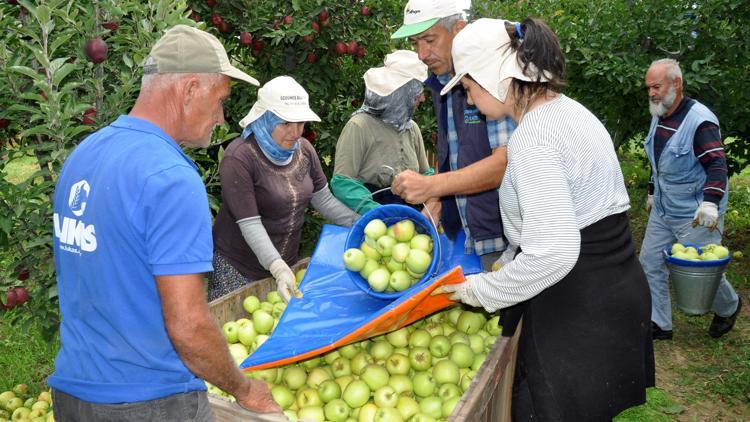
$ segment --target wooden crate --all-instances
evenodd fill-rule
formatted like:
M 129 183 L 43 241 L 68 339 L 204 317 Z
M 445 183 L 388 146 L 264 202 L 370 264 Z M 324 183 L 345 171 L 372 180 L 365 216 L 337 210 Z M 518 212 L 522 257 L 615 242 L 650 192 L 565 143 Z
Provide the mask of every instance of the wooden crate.
M 511 420 L 510 409 L 512 387 L 519 328 L 513 338 L 499 337 L 487 356 L 485 361 L 462 398 L 458 403 L 452 415 L 448 418 L 448 422 L 503 422 Z M 245 297 L 253 295 L 263 299 L 268 292 L 275 288 L 275 280 L 268 278 L 240 288 L 229 294 L 213 301 L 209 305 L 211 314 L 222 324 L 228 321 L 246 317 L 242 304 Z M 217 422 L 241 421 L 251 420 L 252 416 L 237 405 L 222 397 L 208 394 Z M 308 258 L 293 266 L 293 270 L 307 266 Z

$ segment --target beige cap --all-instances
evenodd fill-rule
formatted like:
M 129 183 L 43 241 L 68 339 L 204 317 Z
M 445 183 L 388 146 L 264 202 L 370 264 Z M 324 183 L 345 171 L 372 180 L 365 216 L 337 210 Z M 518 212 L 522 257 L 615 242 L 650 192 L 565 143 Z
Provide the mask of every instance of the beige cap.
M 259 86 L 259 81 L 231 65 L 225 49 L 221 43 L 215 36 L 199 29 L 184 25 L 176 25 L 168 30 L 154 45 L 144 68 L 144 74 L 195 73 L 218 73 Z
M 309 97 L 304 88 L 291 77 L 287 76 L 279 76 L 269 81 L 262 87 L 258 91 L 258 99 L 249 112 L 239 123 L 241 127 L 245 127 L 257 119 L 267 111 L 270 111 L 287 122 L 303 122 L 314 121 L 319 122 L 320 118 L 309 108 Z
M 456 74 L 441 91 L 441 95 L 446 95 L 462 78 L 468 74 L 481 86 L 501 102 L 505 102 L 508 90 L 512 79 L 527 81 L 549 81 L 547 75 L 541 74 L 533 64 L 528 66 L 528 72 L 531 76 L 524 74 L 516 53 L 511 47 L 511 41 L 505 27 L 506 21 L 497 19 L 488 19 L 484 18 L 469 24 L 454 37 L 452 48 L 452 53 L 454 69 Z
M 423 62 L 419 60 L 417 52 L 405 50 L 398 50 L 387 55 L 384 62 L 385 66 L 369 69 L 364 75 L 365 84 L 368 89 L 380 96 L 386 96 L 413 79 L 423 83 L 427 78 L 428 74 L 428 68 Z

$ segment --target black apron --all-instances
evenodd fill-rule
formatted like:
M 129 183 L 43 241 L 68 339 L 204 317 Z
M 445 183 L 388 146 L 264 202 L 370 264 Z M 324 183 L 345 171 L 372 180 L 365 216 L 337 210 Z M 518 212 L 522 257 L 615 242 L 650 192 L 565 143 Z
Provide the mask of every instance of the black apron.
M 646 402 L 645 389 L 656 383 L 650 320 L 651 302 L 647 280 L 636 257 L 626 212 L 607 217 L 581 230 L 581 250 L 577 263 L 568 275 L 536 296 L 505 311 L 503 335 L 511 335 L 519 318 L 523 315 L 513 390 L 512 414 L 514 421 L 608 421 L 625 409 Z

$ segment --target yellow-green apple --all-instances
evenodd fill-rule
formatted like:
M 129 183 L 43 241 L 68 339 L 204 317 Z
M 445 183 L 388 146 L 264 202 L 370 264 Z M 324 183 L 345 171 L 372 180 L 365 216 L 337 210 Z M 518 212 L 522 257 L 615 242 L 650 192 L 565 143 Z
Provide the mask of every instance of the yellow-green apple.
M 392 237 L 386 235 L 381 237 L 377 240 L 376 247 L 377 252 L 383 257 L 390 257 L 392 254 L 393 248 L 397 243 L 396 239 Z
M 425 414 L 434 418 L 442 418 L 442 403 L 440 398 L 432 396 L 433 397 L 426 397 L 420 401 L 420 405 L 421 413 Z
M 407 272 L 402 270 L 397 270 L 390 274 L 389 285 L 393 290 L 398 292 L 403 291 L 410 287 L 411 283 L 411 278 Z
M 407 347 L 408 343 L 409 330 L 405 327 L 391 332 L 385 335 L 386 340 L 393 346 L 398 348 L 403 347 Z
M 429 349 L 433 357 L 438 358 L 446 357 L 450 351 L 451 345 L 450 341 L 445 335 L 439 335 L 432 338 L 430 342 Z
M 370 354 L 375 361 L 385 361 L 388 357 L 392 355 L 394 348 L 388 341 L 384 340 L 379 340 L 374 342 L 370 349 Z
M 414 394 L 421 398 L 432 396 L 436 389 L 436 382 L 431 372 L 417 372 L 413 378 L 413 384 Z
M 325 422 L 325 416 L 323 408 L 319 405 L 310 405 L 312 406 L 301 407 L 297 413 L 299 420 L 307 422 Z
M 266 301 L 272 304 L 283 302 L 283 300 L 278 292 L 278 291 L 273 290 L 269 292 L 268 292 L 266 296 Z
M 408 219 L 404 219 L 397 222 L 394 226 L 394 235 L 396 239 L 400 242 L 410 242 L 414 236 L 416 231 L 415 226 L 413 221 Z
M 400 396 L 396 408 L 399 412 L 404 420 L 408 420 L 414 415 L 420 412 L 420 407 L 417 401 L 410 397 L 406 396 Z
M 351 375 L 352 373 L 350 360 L 342 356 L 334 360 L 331 365 L 331 369 L 333 376 L 337 378 L 343 376 Z
M 342 395 L 343 400 L 345 401 L 350 408 L 358 408 L 364 406 L 370 398 L 371 390 L 367 383 L 362 380 L 352 380 L 347 386 Z
M 260 308 L 260 301 L 256 296 L 250 295 L 252 296 L 247 296 L 243 301 L 243 309 L 249 314 L 253 314 L 254 312 Z
M 398 271 L 402 271 L 406 274 L 407 278 L 407 283 L 408 281 L 408 273 L 406 273 L 405 268 L 405 264 L 400 263 L 392 259 L 389 259 L 386 263 L 386 268 L 392 273 Z
M 300 408 L 304 408 L 310 406 L 320 406 L 323 404 L 321 399 L 316 389 L 314 388 L 307 387 L 301 389 L 297 391 L 296 400 L 297 404 Z
M 373 272 L 378 269 L 379 269 L 379 265 L 377 261 L 371 258 L 368 258 L 366 263 L 362 271 L 360 271 L 360 275 L 365 279 L 367 280 L 372 273 Z
M 329 379 L 324 381 L 320 384 L 318 389 L 318 393 L 321 399 L 325 404 L 335 399 L 340 399 L 342 392 L 340 385 L 333 379 Z
M 405 263 L 411 249 L 408 243 L 398 243 L 392 247 L 391 255 L 392 259 L 399 263 Z
M 411 395 L 413 392 L 413 383 L 411 379 L 408 375 L 401 375 L 397 374 L 390 376 L 388 383 L 399 395 Z
M 371 259 L 377 261 L 381 259 L 381 255 L 380 254 L 376 249 L 376 244 L 370 245 L 367 243 L 363 242 L 360 247 L 360 249 L 364 254 L 366 257 Z
M 408 374 L 411 367 L 409 357 L 400 353 L 392 353 L 386 360 L 386 369 L 390 375 L 403 375 Z
M 261 309 L 255 311 L 252 315 L 253 324 L 255 329 L 258 334 L 266 334 L 270 333 L 274 323 L 274 318 L 267 312 Z
M 346 421 L 350 414 L 351 410 L 344 400 L 338 398 L 330 401 L 325 405 L 324 409 L 325 417 L 327 421 L 336 422 L 342 422 Z
M 322 367 L 317 367 L 310 370 L 308 374 L 306 383 L 309 387 L 317 389 L 322 382 L 333 378 L 331 374 Z
M 379 268 L 371 273 L 367 279 L 369 285 L 372 290 L 377 292 L 381 292 L 385 291 L 389 284 L 390 274 L 387 269 Z
M 459 368 L 456 363 L 449 359 L 444 359 L 435 364 L 432 369 L 432 375 L 437 384 L 441 385 L 447 383 L 457 384 L 460 379 L 460 375 Z
M 292 392 L 288 387 L 281 385 L 277 385 L 270 389 L 275 402 L 284 410 L 288 409 L 295 401 L 295 398 Z
M 415 330 L 410 333 L 409 338 L 409 346 L 413 348 L 414 347 L 421 347 L 428 348 L 432 338 L 429 333 L 425 330 L 420 328 Z
M 408 269 L 415 274 L 419 274 L 423 273 L 427 270 L 430 265 L 432 258 L 428 253 L 422 250 L 418 249 L 411 249 L 407 258 L 405 262 Z
M 358 418 L 358 422 L 374 422 L 376 413 L 379 408 L 373 403 L 367 403 L 361 407 L 359 413 Z
M 376 412 L 374 422 L 403 422 L 403 418 L 397 409 L 393 407 L 380 407 Z
M 438 388 L 437 395 L 444 402 L 452 398 L 457 397 L 461 398 L 462 392 L 460 387 L 455 384 L 446 383 L 442 385 Z
M 338 384 L 342 392 L 344 391 L 346 387 L 354 378 L 352 375 L 344 375 L 346 376 L 341 376 L 336 378 L 335 380 Z
M 729 254 L 729 249 L 723 246 L 716 246 L 713 250 L 714 254 L 716 255 L 718 259 L 725 259 Z
M 477 312 L 467 311 L 462 312 L 456 324 L 456 328 L 460 331 L 467 334 L 474 334 L 484 327 L 486 323 L 486 319 L 483 314 Z
M 371 364 L 364 368 L 360 377 L 370 388 L 373 392 L 374 391 L 383 386 L 387 385 L 389 378 L 389 374 L 387 370 L 383 367 L 379 365 L 375 364 Z
M 377 240 L 381 237 L 385 235 L 387 231 L 387 227 L 383 221 L 379 219 L 373 219 L 365 226 L 364 231 L 365 235 L 375 240 Z
M 351 248 L 346 250 L 343 256 L 343 260 L 345 265 L 347 269 L 351 271 L 358 272 L 364 268 L 367 258 L 362 250 L 355 248 Z
M 356 375 L 361 375 L 363 369 L 374 362 L 373 358 L 368 352 L 362 351 L 351 359 L 351 363 L 352 373 Z
M 296 366 L 292 366 L 284 370 L 283 381 L 289 388 L 293 390 L 297 390 L 306 384 L 307 377 L 307 373 L 302 367 Z
M 422 250 L 428 253 L 431 253 L 433 248 L 433 242 L 431 236 L 424 234 L 417 234 L 410 240 L 410 245 L 411 249 L 417 249 Z
M 361 349 L 359 343 L 353 343 L 346 345 L 339 348 L 340 355 L 348 359 L 350 359 L 354 357 Z
M 432 355 L 428 348 L 422 347 L 415 347 L 411 349 L 409 356 L 411 366 L 414 370 L 419 371 L 425 371 L 429 369 L 432 364 Z
M 13 411 L 11 418 L 14 421 L 18 421 L 23 419 L 28 421 L 29 417 L 30 412 L 31 414 L 31 409 L 21 406 L 22 407 L 15 408 Z
M 239 326 L 235 321 L 227 321 L 223 326 L 223 332 L 226 339 L 228 343 L 237 343 L 238 340 Z
M 471 370 L 467 372 L 461 377 L 460 385 L 463 391 L 464 391 L 468 390 L 471 383 L 471 382 L 476 375 L 477 371 L 473 370 Z
M 457 404 L 460 400 L 460 396 L 458 397 L 453 397 L 443 402 L 441 407 L 442 415 L 443 418 L 448 418 L 453 412 Z
M 397 393 L 394 388 L 388 385 L 385 385 L 376 390 L 373 394 L 374 402 L 379 408 L 395 408 L 398 402 L 399 395 Z

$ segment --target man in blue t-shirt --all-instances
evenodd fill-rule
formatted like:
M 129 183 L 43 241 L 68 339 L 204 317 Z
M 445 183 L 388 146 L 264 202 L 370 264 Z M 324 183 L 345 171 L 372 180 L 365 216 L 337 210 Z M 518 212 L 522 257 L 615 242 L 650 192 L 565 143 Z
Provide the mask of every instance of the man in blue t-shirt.
M 141 91 L 132 111 L 88 137 L 74 150 L 64 164 L 54 194 L 54 248 L 61 315 L 61 346 L 49 384 L 53 389 L 54 412 L 57 420 L 84 421 L 131 420 L 209 421 L 213 418 L 203 379 L 234 395 L 241 406 L 260 412 L 280 411 L 265 383 L 244 377 L 233 361 L 218 326 L 207 310 L 202 273 L 211 271 L 212 251 L 211 222 L 206 192 L 196 166 L 179 147 L 208 147 L 214 126 L 224 123 L 222 103 L 230 94 L 230 77 L 258 85 L 256 80 L 230 65 L 225 49 L 213 35 L 181 24 L 167 31 L 154 46 L 145 64 Z

